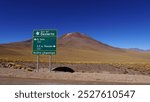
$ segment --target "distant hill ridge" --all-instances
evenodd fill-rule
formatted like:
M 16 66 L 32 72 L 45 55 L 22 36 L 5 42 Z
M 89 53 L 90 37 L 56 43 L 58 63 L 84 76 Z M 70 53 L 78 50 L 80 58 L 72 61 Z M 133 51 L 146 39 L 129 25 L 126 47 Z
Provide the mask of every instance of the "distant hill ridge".
M 142 52 L 150 52 L 149 48 L 148 50 L 145 50 L 137 48 L 129 48 L 129 50 L 137 51 Z

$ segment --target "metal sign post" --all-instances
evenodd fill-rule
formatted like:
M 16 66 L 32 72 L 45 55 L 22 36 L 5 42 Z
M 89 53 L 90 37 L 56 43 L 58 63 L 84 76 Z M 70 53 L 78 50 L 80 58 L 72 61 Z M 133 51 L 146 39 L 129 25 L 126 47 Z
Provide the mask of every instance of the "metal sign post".
M 37 55 L 37 72 L 39 72 L 39 55 Z
M 51 73 L 52 69 L 52 55 L 49 55 L 49 70 Z

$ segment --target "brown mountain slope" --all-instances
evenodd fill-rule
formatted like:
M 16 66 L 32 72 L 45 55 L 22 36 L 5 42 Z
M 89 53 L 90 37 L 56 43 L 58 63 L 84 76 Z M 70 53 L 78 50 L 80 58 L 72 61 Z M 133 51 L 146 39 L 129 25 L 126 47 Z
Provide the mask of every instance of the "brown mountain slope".
M 72 33 L 69 33 L 64 35 L 58 39 L 58 43 L 57 54 L 58 55 L 54 56 L 54 61 L 60 62 L 83 63 L 99 63 L 104 62 L 108 63 L 115 62 L 124 62 L 149 62 L 150 60 L 150 54 L 148 53 L 144 53 L 133 51 L 117 48 L 112 47 L 101 42 L 95 40 L 91 38 L 86 35 L 76 32 Z M 26 61 L 35 61 L 36 57 L 35 55 L 32 55 L 32 40 L 29 40 L 25 41 L 0 45 L 0 58 L 3 59 L 13 60 Z M 47 56 L 42 56 L 41 61 L 48 61 L 48 60 Z
M 90 50 L 111 50 L 120 51 L 124 51 L 121 49 L 115 48 L 105 44 L 97 41 L 91 38 L 86 35 L 82 34 L 78 32 L 73 32 L 75 33 L 70 33 L 63 35 L 60 39 L 59 37 L 58 46 L 59 44 L 61 48 L 61 46 L 63 47 L 67 47 L 74 48 Z

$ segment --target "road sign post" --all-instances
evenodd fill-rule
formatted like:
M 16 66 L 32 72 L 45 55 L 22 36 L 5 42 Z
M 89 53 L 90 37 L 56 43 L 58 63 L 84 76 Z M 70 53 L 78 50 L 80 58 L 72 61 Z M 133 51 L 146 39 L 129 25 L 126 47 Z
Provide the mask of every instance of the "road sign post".
M 49 71 L 51 71 L 52 67 L 51 69 L 52 63 L 52 55 L 56 55 L 56 49 L 57 35 L 57 31 L 55 30 L 34 30 L 33 32 L 32 47 L 32 54 L 37 55 L 37 69 L 39 72 L 39 55 L 48 55 L 50 56 L 49 61 Z
M 37 72 L 39 72 L 39 55 L 37 55 Z
M 49 70 L 51 73 L 52 67 L 52 55 L 49 55 Z

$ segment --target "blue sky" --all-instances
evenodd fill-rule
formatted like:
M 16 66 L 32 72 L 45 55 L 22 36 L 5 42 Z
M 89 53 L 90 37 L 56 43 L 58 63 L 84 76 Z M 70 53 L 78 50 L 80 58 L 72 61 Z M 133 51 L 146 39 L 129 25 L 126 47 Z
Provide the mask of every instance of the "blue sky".
M 150 49 L 150 0 L 1 0 L 0 3 L 0 43 L 6 43 L 20 41 L 32 38 L 32 31 L 35 29 L 58 29 L 58 35 L 60 36 L 63 34 L 71 32 L 79 32 L 84 33 L 90 36 L 95 39 L 112 46 L 124 48 L 133 48 Z

